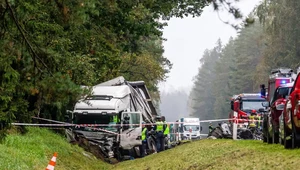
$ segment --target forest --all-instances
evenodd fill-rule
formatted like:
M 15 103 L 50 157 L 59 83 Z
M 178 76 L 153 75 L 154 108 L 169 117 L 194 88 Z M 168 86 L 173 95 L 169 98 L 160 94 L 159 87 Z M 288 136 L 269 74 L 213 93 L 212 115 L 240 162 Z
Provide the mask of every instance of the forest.
M 89 92 L 79 88 L 83 85 L 91 86 L 121 75 L 130 81 L 144 80 L 158 108 L 160 97 L 158 87 L 158 82 L 165 81 L 172 66 L 172 62 L 163 56 L 164 49 L 161 43 L 166 40 L 162 37 L 162 30 L 166 25 L 166 21 L 173 17 L 183 18 L 187 16 L 200 17 L 204 7 L 213 4 L 215 10 L 225 9 L 236 18 L 242 18 L 238 9 L 225 0 L 128 0 L 124 1 L 110 0 L 91 0 L 87 1 L 79 0 L 0 0 L 0 126 L 0 139 L 4 137 L 12 122 L 30 122 L 32 116 L 36 116 L 58 120 L 63 120 L 66 110 L 71 110 L 79 97 Z
M 214 48 L 206 50 L 200 60 L 200 66 L 194 82 L 194 85 L 189 96 L 189 106 L 192 111 L 189 115 L 199 117 L 203 120 L 219 118 L 227 118 L 230 111 L 230 99 L 233 95 L 243 93 L 260 93 L 260 84 L 267 84 L 268 79 L 271 69 L 282 67 L 287 67 L 296 70 L 300 65 L 300 50 L 299 46 L 300 40 L 300 24 L 299 20 L 300 8 L 300 1 L 296 0 L 263 0 L 253 11 L 248 17 L 256 19 L 253 24 L 244 25 L 240 30 L 236 38 L 231 38 L 227 44 L 223 44 L 219 39 Z

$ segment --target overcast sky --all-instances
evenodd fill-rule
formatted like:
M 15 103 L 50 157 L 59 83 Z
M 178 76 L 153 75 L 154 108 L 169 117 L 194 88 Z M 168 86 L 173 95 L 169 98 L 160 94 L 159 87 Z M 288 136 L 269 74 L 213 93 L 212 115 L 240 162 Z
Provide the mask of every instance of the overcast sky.
M 169 92 L 178 89 L 184 89 L 188 92 L 193 84 L 193 77 L 197 75 L 198 69 L 200 65 L 199 61 L 205 49 L 210 49 L 214 47 L 219 37 L 225 45 L 231 36 L 236 37 L 237 32 L 229 25 L 224 24 L 220 19 L 226 21 L 233 21 L 232 17 L 230 17 L 228 13 L 224 12 L 219 13 L 220 18 L 218 16 L 217 12 L 213 11 L 212 6 L 207 6 L 204 10 L 201 17 L 195 18 L 190 17 L 182 19 L 174 18 L 169 21 L 163 32 L 163 37 L 168 40 L 163 43 L 165 51 L 164 56 L 168 58 L 173 63 L 173 67 L 166 82 L 160 84 L 159 87 L 161 92 Z M 241 10 L 244 15 L 248 15 L 261 0 L 241 0 L 237 5 Z

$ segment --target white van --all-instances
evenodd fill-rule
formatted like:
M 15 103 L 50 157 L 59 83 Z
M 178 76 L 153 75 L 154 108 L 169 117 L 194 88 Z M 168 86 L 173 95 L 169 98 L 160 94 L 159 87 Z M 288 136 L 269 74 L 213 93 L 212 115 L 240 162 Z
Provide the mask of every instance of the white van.
M 200 125 L 200 119 L 198 118 L 182 118 L 178 121 L 180 122 L 179 126 L 179 130 L 181 139 L 180 140 L 197 139 L 201 139 L 201 135 L 202 127 Z

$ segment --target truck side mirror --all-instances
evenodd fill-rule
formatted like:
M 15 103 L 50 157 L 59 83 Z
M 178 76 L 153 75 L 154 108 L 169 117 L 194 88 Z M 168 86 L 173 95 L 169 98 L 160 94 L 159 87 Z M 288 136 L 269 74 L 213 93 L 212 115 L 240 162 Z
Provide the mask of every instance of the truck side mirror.
M 69 119 L 73 116 L 72 115 L 73 112 L 69 110 L 67 110 L 64 116 L 65 122 L 68 122 L 73 121 Z
M 202 130 L 202 126 L 200 126 L 200 133 Z
M 263 108 L 259 108 L 258 111 L 261 112 L 265 112 L 265 109 Z
M 262 102 L 262 106 L 265 107 L 270 107 L 270 103 L 266 101 L 267 102 Z
M 231 107 L 231 110 L 234 110 L 233 101 L 233 99 L 230 103 Z

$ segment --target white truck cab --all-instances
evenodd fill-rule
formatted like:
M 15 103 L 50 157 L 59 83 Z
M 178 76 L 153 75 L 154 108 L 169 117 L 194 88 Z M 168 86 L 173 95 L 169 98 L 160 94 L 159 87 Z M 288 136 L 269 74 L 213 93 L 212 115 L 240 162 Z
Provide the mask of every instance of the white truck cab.
M 74 113 L 77 114 L 81 114 L 85 115 L 90 114 L 115 114 L 119 113 L 121 111 L 127 110 L 130 106 L 130 100 L 129 96 L 131 92 L 128 86 L 124 85 L 122 86 L 105 86 L 95 87 L 94 86 L 92 95 L 85 97 L 86 98 L 82 100 L 78 102 L 77 102 L 74 108 Z
M 85 126 L 75 126 L 71 132 L 67 132 L 70 139 L 70 141 L 75 140 L 74 135 L 81 136 L 91 141 L 98 146 L 106 158 L 116 158 L 128 155 L 129 150 L 136 150 L 135 154 L 139 154 L 138 147 L 142 144 L 141 135 L 143 121 L 153 122 L 153 115 L 157 115 L 155 108 L 153 106 L 151 98 L 144 82 L 141 81 L 137 82 L 126 82 L 123 77 L 118 77 L 118 78 L 102 83 L 92 87 L 92 93 L 77 102 L 72 113 L 72 123 L 83 125 Z

